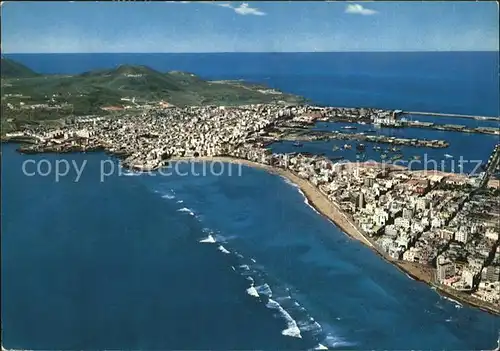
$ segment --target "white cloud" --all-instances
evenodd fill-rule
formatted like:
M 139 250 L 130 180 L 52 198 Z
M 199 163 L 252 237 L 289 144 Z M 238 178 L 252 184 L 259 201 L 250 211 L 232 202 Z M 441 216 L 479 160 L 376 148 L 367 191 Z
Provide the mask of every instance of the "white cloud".
M 265 15 L 265 13 L 256 8 L 248 7 L 250 6 L 246 3 L 242 3 L 239 7 L 232 7 L 236 13 L 240 14 L 241 15 L 256 15 L 261 16 Z
M 243 3 L 238 6 L 234 6 L 230 3 L 223 3 L 216 1 L 200 1 L 197 3 L 204 4 L 213 5 L 234 10 L 234 12 L 240 15 L 251 15 L 262 16 L 266 15 L 266 13 L 254 7 L 250 7 L 248 3 Z M 187 3 L 191 3 L 191 1 L 172 1 L 174 2 L 186 4 Z
M 208 2 L 204 2 L 204 3 L 211 4 L 221 7 L 228 8 L 234 10 L 234 12 L 240 15 L 251 15 L 262 16 L 266 15 L 266 13 L 258 9 L 259 8 L 250 7 L 248 3 L 243 3 L 236 7 L 234 6 L 230 3 Z
M 359 4 L 349 4 L 346 6 L 345 13 L 353 14 L 366 15 L 373 15 L 377 13 L 377 11 L 370 9 L 366 8 Z

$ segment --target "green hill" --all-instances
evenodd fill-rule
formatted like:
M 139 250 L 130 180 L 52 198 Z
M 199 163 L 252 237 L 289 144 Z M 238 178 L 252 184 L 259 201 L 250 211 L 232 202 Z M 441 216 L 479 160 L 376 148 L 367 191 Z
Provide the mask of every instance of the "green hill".
M 42 120 L 53 120 L 73 115 L 105 114 L 103 107 L 111 106 L 128 107 L 131 113 L 135 110 L 142 110 L 144 105 L 154 106 L 163 101 L 179 107 L 201 105 L 238 105 L 262 103 L 273 103 L 282 101 L 293 104 L 304 103 L 304 98 L 268 89 L 264 86 L 247 84 L 241 81 L 207 81 L 191 73 L 174 71 L 166 73 L 162 73 L 145 66 L 121 65 L 113 69 L 91 71 L 72 76 L 54 75 L 39 75 L 26 67 L 11 60 L 2 59 L 2 127 L 8 119 L 10 123 L 23 122 L 36 123 Z
M 1 78 L 19 78 L 34 77 L 38 75 L 37 73 L 25 66 L 13 60 L 2 57 L 1 60 Z

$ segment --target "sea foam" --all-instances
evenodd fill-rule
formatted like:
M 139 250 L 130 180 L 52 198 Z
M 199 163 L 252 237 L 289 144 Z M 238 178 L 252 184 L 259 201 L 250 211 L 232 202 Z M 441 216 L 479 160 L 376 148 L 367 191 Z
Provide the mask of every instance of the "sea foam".
M 122 173 L 121 174 L 125 176 L 139 176 L 142 174 L 139 172 L 135 172 L 128 170 Z
M 322 329 L 321 325 L 311 317 L 309 321 L 299 321 L 298 324 L 299 329 L 304 332 L 312 332 L 315 334 L 319 333 L 323 330 Z
M 281 176 L 281 177 L 284 181 L 286 183 L 291 186 L 295 188 L 299 188 L 299 186 L 291 181 L 286 177 L 285 176 Z
M 218 250 L 226 254 L 230 254 L 230 250 L 229 252 L 224 246 L 220 245 L 218 246 Z
M 251 296 L 255 297 L 259 297 L 259 295 L 257 291 L 253 285 L 252 286 L 246 289 L 246 292 Z
M 268 296 L 269 298 L 272 297 L 272 291 L 268 284 L 265 284 L 258 286 L 255 288 L 256 290 L 259 294 Z
M 299 193 L 303 196 L 304 200 L 304 203 L 314 211 L 318 214 L 322 215 L 321 214 L 314 206 L 313 207 L 304 193 L 301 189 L 298 189 Z
M 209 235 L 205 238 L 200 240 L 199 242 L 202 243 L 214 243 L 216 242 L 215 238 L 211 235 Z
M 287 322 L 287 328 L 282 331 L 282 335 L 289 336 L 298 338 L 302 338 L 300 330 L 298 327 L 296 322 L 284 308 L 277 302 L 271 299 L 270 298 L 266 305 L 267 308 L 279 310 L 279 312 Z
M 299 193 L 303 196 L 305 204 L 312 209 L 317 213 L 320 214 L 317 209 L 313 206 L 312 206 L 304 192 L 302 191 L 298 185 L 290 181 L 287 177 L 281 176 L 282 179 L 284 179 L 285 183 L 297 189 Z
M 334 336 L 330 334 L 328 334 L 326 338 L 321 343 L 327 345 L 327 347 L 336 348 L 342 347 L 353 346 L 354 344 L 350 342 L 345 341 L 343 338 Z
M 453 303 L 454 303 L 456 308 L 461 308 L 464 306 L 461 303 L 451 298 L 446 296 L 442 296 L 442 298 L 447 300 Z
M 249 271 L 250 269 L 250 267 L 248 265 L 244 264 L 245 265 L 241 265 L 238 267 L 245 271 Z
M 192 216 L 194 216 L 195 215 L 193 211 L 191 209 L 184 207 L 176 211 L 180 212 L 184 212 L 188 213 Z

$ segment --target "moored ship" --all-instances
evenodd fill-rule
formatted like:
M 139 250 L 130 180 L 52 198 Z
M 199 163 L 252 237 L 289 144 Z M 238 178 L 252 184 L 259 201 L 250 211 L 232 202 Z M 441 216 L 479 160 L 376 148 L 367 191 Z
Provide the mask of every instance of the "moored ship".
M 358 151 L 362 151 L 365 150 L 365 145 L 363 144 L 358 144 L 356 147 L 356 148 Z

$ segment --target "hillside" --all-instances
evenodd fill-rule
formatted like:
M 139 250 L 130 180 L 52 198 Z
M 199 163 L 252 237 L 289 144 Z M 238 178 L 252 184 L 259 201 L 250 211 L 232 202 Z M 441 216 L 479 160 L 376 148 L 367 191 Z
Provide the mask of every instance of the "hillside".
M 305 101 L 300 97 L 272 90 L 260 85 L 252 85 L 239 81 L 222 81 L 214 82 L 204 80 L 194 74 L 176 71 L 162 73 L 145 66 L 121 65 L 114 69 L 94 71 L 72 76 L 40 75 L 11 60 L 7 60 L 6 70 L 4 72 L 4 59 L 2 59 L 2 120 L 29 122 L 65 117 L 70 115 L 107 114 L 102 108 L 112 106 L 139 110 L 143 105 L 156 106 L 161 101 L 180 107 L 192 105 L 239 105 L 255 103 L 271 103 L 281 101 L 294 104 Z
M 1 78 L 19 78 L 34 77 L 39 75 L 27 67 L 13 60 L 2 57 L 1 60 Z

